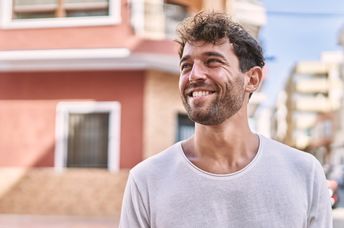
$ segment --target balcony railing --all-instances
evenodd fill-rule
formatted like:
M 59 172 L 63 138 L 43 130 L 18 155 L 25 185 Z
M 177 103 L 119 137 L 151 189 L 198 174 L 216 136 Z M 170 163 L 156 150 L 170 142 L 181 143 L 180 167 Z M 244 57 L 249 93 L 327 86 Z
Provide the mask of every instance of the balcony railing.
M 314 79 L 310 80 L 300 80 L 296 83 L 295 87 L 297 92 L 306 93 L 318 93 L 316 92 L 323 93 L 328 93 L 328 92 L 330 88 L 329 81 L 326 79 Z
M 181 5 L 146 1 L 140 2 L 135 2 L 134 0 L 131 6 L 132 12 L 132 16 L 131 20 L 135 33 L 146 38 L 161 39 L 174 39 L 177 25 L 188 15 L 185 7 Z
M 313 127 L 316 121 L 316 119 L 317 115 L 314 113 L 295 112 L 293 115 L 293 121 L 295 128 L 300 129 L 305 129 Z
M 314 97 L 297 97 L 297 99 L 294 99 L 294 107 L 296 110 L 310 112 L 330 112 L 333 108 L 333 107 L 329 99 L 325 97 L 321 96 L 316 96 Z

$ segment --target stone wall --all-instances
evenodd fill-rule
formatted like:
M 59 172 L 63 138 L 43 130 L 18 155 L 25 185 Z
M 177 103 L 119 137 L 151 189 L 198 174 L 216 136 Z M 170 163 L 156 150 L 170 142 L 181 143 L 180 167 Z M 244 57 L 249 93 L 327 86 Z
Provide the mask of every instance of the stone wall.
M 119 217 L 121 205 L 122 197 L 128 173 L 126 170 L 115 173 L 100 169 L 68 169 L 58 174 L 54 169 L 48 168 L 33 169 L 27 170 L 11 168 L 0 168 L 0 213 L 7 214 L 27 214 L 50 215 L 94 216 L 97 217 Z

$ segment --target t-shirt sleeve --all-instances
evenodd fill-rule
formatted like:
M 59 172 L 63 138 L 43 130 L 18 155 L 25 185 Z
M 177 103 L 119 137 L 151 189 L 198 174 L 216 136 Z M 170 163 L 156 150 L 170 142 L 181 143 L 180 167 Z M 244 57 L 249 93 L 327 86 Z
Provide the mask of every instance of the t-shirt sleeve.
M 312 200 L 311 205 L 309 211 L 308 224 L 308 228 L 333 228 L 332 221 L 332 212 L 329 193 L 327 184 L 323 169 L 319 162 L 316 160 L 313 166 L 313 188 L 311 192 L 312 194 L 311 198 Z
M 148 214 L 143 202 L 142 197 L 133 177 L 130 173 L 128 179 L 124 193 L 121 212 L 120 223 L 119 228 L 149 228 L 148 218 Z

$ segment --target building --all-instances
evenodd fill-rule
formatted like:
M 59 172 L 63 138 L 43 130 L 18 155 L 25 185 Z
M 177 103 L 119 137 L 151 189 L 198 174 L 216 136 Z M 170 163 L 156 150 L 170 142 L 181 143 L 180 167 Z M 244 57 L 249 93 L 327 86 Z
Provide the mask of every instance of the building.
M 285 87 L 285 91 L 280 92 L 277 102 L 274 121 L 274 137 L 289 145 L 315 154 L 322 163 L 330 163 L 331 146 L 336 128 L 334 118 L 334 113 L 341 107 L 340 100 L 343 95 L 343 82 L 340 75 L 339 64 L 343 57 L 339 52 L 324 52 L 320 61 L 301 61 L 296 64 L 291 73 Z
M 74 0 L 38 1 L 9 0 L 0 2 L 0 150 L 1 182 L 0 213 L 62 214 L 96 216 L 118 216 L 121 198 L 128 169 L 144 159 L 162 150 L 191 130 L 180 101 L 178 91 L 178 67 L 177 46 L 173 40 L 176 24 L 187 16 L 201 9 L 214 9 L 237 13 L 237 20 L 242 20 L 256 35 L 265 21 L 265 12 L 259 1 L 161 0 Z M 250 19 L 253 12 L 256 17 Z
M 334 135 L 334 139 L 331 146 L 332 152 L 332 161 L 334 165 L 338 165 L 339 164 L 343 166 L 344 164 L 344 96 L 342 96 L 340 100 L 340 106 L 336 113 L 335 111 L 334 118 L 336 126 L 336 131 Z M 340 73 L 341 79 L 344 83 L 344 59 L 342 58 L 339 64 Z M 339 33 L 338 42 L 343 48 L 344 46 L 344 26 Z

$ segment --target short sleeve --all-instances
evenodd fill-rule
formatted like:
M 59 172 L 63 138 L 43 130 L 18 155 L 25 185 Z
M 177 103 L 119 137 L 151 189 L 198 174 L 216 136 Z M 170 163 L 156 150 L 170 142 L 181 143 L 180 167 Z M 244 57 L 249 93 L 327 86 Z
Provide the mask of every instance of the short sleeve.
M 315 159 L 313 167 L 313 188 L 311 192 L 312 196 L 311 197 L 312 201 L 310 207 L 308 216 L 308 228 L 332 228 L 332 212 L 326 178 L 322 167 L 319 162 Z
M 149 228 L 148 218 L 148 214 L 143 202 L 142 197 L 137 186 L 133 177 L 130 173 L 128 179 L 123 197 L 120 221 L 119 228 Z

